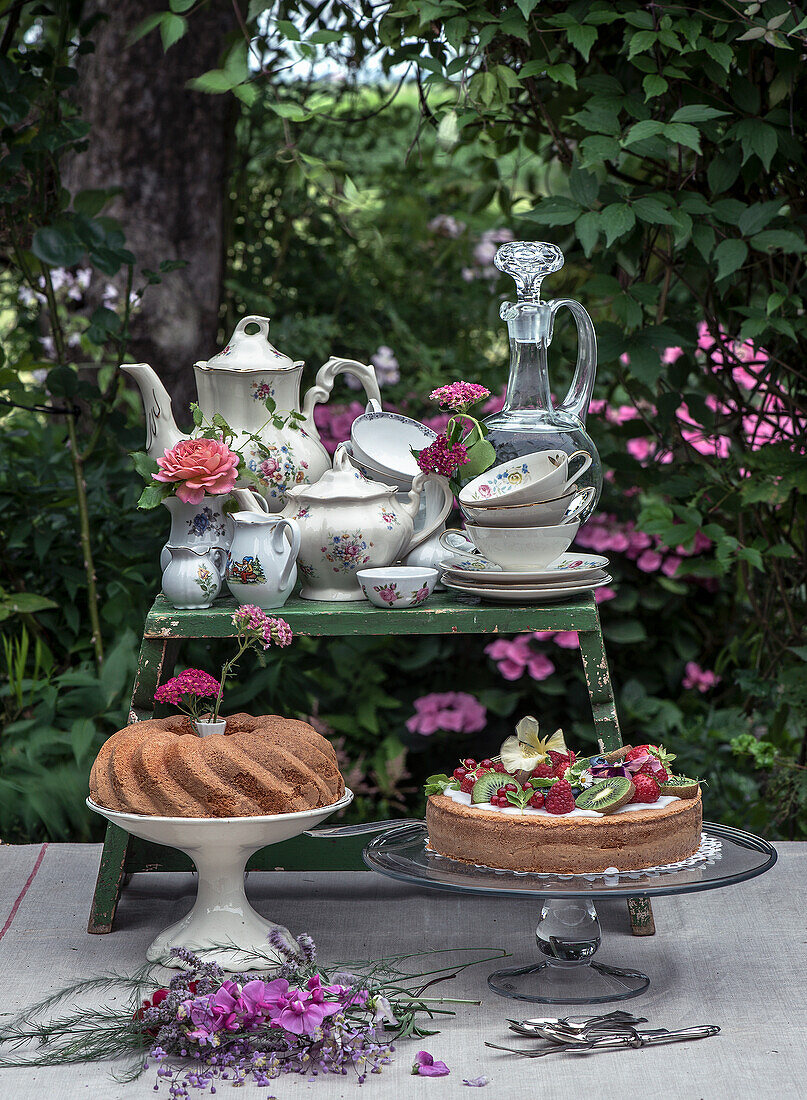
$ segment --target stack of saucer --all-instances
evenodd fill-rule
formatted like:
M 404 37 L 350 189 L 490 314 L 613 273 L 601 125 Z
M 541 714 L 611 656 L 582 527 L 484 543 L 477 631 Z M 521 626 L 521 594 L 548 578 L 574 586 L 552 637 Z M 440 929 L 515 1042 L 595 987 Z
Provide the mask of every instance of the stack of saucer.
M 587 518 L 596 503 L 594 487 L 578 488 L 576 482 L 591 463 L 591 456 L 583 450 L 569 455 L 560 450 L 550 449 L 527 455 L 492 468 L 464 486 L 458 499 L 467 524 L 464 532 L 450 531 L 440 536 L 441 545 L 450 552 L 441 564 L 446 570 L 443 583 L 447 588 L 499 602 L 535 603 L 563 599 L 589 591 L 608 582 L 607 559 L 597 556 L 567 553 L 583 519 Z
M 447 589 L 497 603 L 537 604 L 575 598 L 609 583 L 612 579 L 607 571 L 608 559 L 602 556 L 584 553 L 563 553 L 545 567 L 513 570 L 506 570 L 478 553 L 470 553 L 463 558 L 454 550 L 450 559 L 444 562 L 443 584 Z

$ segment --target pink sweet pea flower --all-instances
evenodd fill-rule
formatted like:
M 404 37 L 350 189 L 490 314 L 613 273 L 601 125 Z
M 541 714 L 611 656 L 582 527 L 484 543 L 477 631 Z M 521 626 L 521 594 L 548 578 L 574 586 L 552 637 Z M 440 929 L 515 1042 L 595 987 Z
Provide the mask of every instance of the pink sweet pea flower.
M 413 1075 L 433 1077 L 439 1077 L 449 1075 L 450 1071 L 446 1064 L 441 1061 L 436 1061 L 430 1053 L 425 1051 L 419 1051 L 417 1055 L 411 1071 Z

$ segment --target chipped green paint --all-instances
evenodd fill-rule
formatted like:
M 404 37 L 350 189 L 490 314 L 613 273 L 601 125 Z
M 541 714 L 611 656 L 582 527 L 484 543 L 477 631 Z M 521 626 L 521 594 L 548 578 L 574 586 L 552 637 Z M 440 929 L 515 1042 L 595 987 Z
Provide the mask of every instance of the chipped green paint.
M 365 601 L 350 603 L 323 603 L 291 598 L 280 612 L 296 634 L 319 637 L 451 634 L 510 634 L 543 630 L 578 630 L 582 660 L 597 734 L 608 749 L 619 747 L 621 739 L 597 607 L 591 593 L 573 601 L 542 606 L 498 606 L 438 593 L 422 607 L 403 610 L 373 608 Z M 238 604 L 231 597 L 216 600 L 211 608 L 202 610 L 176 610 L 162 596 L 158 596 L 147 616 L 132 696 L 131 720 L 144 720 L 154 715 L 153 695 L 158 685 L 171 677 L 182 640 L 200 638 L 225 638 L 235 636 L 231 617 Z M 134 871 L 176 869 L 188 863 L 178 852 L 130 839 L 124 831 L 110 824 L 107 830 L 87 931 L 99 934 L 111 932 L 124 877 Z M 360 854 L 364 838 L 350 844 L 300 838 L 258 852 L 249 867 L 262 870 L 365 869 Z M 629 902 L 632 925 L 636 934 L 652 934 L 652 911 L 646 898 Z M 634 922 L 634 904 L 638 915 L 645 925 Z M 651 931 L 639 930 L 647 927 L 647 913 Z

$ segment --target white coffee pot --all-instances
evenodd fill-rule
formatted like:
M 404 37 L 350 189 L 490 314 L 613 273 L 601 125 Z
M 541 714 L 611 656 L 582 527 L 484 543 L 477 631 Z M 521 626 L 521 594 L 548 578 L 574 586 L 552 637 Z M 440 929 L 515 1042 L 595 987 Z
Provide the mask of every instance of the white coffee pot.
M 335 452 L 333 469 L 327 472 L 313 485 L 299 485 L 288 490 L 288 501 L 282 515 L 297 522 L 302 536 L 297 566 L 304 582 L 300 595 L 305 599 L 329 601 L 351 601 L 365 599 L 356 578 L 356 570 L 389 565 L 406 555 L 441 526 L 453 506 L 453 495 L 446 478 L 433 474 L 419 474 L 414 478 L 411 493 L 403 494 L 394 486 L 369 481 L 352 464 L 342 444 Z M 428 523 L 415 534 L 414 522 L 421 504 L 421 489 L 432 481 L 441 487 L 444 502 Z
M 332 357 L 319 369 L 314 384 L 300 400 L 300 387 L 304 362 L 292 360 L 269 343 L 269 317 L 247 316 L 238 323 L 226 347 L 207 361 L 194 364 L 199 407 L 209 421 L 218 412 L 237 434 L 234 446 L 243 451 L 247 464 L 259 479 L 271 511 L 281 511 L 287 490 L 294 485 L 314 483 L 331 466 L 330 459 L 320 440 L 312 415 L 316 405 L 328 401 L 337 375 L 345 373 L 358 377 L 369 400 L 381 401 L 374 367 L 347 359 Z M 133 377 L 141 391 L 146 415 L 147 435 L 146 448 L 151 458 L 159 458 L 184 437 L 173 419 L 170 396 L 149 364 L 122 364 L 121 370 Z M 284 427 L 273 426 L 265 404 L 267 397 L 273 400 L 278 415 L 285 420 Z M 259 444 L 250 439 L 253 435 L 259 437 Z

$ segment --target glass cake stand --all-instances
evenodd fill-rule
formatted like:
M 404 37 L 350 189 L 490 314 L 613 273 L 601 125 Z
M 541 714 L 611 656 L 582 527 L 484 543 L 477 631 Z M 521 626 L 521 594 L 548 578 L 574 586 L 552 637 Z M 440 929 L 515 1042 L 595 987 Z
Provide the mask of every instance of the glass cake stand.
M 500 897 L 536 897 L 544 899 L 535 937 L 544 960 L 530 965 L 499 970 L 487 977 L 490 988 L 499 995 L 531 1002 L 568 1005 L 601 1003 L 638 996 L 650 986 L 650 977 L 638 971 L 619 968 L 592 961 L 602 939 L 594 901 L 605 898 L 647 898 L 715 889 L 746 881 L 769 870 L 776 863 L 777 851 L 766 841 L 750 833 L 714 823 L 703 823 L 704 844 L 712 853 L 701 862 L 678 865 L 677 869 L 644 871 L 604 875 L 549 875 L 501 870 L 464 863 L 440 855 L 428 848 L 425 822 L 415 822 L 386 832 L 367 845 L 363 854 L 367 867 L 395 879 L 437 890 Z

